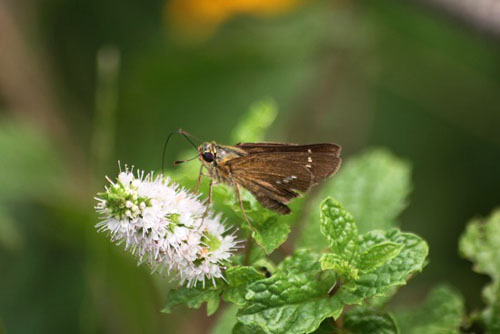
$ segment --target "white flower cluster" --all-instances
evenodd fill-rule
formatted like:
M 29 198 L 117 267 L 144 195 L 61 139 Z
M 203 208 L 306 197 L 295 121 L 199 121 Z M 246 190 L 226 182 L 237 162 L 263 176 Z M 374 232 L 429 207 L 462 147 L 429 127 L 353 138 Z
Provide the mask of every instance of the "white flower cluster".
M 103 220 L 96 225 L 99 232 L 109 232 L 112 241 L 118 244 L 125 243 L 125 248 L 138 257 L 139 263 L 147 262 L 153 269 L 177 274 L 183 285 L 186 281 L 189 288 L 201 281 L 204 286 L 206 277 L 215 284 L 215 278 L 223 278 L 222 270 L 239 243 L 233 234 L 225 235 L 226 229 L 222 223 L 220 215 L 215 215 L 194 195 L 161 175 L 154 177 L 152 173 L 146 174 L 137 170 L 136 176 L 127 169 L 119 174 L 115 183 L 111 181 L 105 192 L 98 194 L 96 209 Z

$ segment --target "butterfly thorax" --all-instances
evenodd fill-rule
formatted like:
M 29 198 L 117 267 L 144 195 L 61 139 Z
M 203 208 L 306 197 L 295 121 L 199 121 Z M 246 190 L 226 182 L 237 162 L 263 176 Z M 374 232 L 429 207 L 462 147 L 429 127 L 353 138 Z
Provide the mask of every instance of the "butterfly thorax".
M 210 178 L 215 181 L 233 185 L 232 173 L 227 161 L 244 156 L 248 154 L 244 151 L 233 146 L 220 145 L 214 142 L 206 142 L 198 147 L 199 154 L 199 158 L 203 165 L 207 170 Z

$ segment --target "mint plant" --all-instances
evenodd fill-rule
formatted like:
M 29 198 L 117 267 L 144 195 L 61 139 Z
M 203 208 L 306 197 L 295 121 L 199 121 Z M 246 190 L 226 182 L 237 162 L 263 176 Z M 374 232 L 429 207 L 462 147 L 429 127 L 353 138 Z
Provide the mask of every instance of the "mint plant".
M 312 199 L 310 212 L 304 209 L 307 196 L 291 202 L 292 214 L 281 216 L 265 209 L 246 191 L 242 192 L 243 207 L 254 229 L 249 229 L 243 218 L 239 204 L 232 189 L 224 185 L 216 185 L 213 195 L 215 210 L 222 211 L 229 221 L 240 222 L 240 234 L 247 242 L 242 253 L 232 258 L 232 264 L 225 269 L 224 279 L 218 279 L 216 286 L 188 288 L 183 286 L 170 292 L 163 312 L 170 313 L 175 305 L 183 304 L 196 309 L 206 302 L 208 315 L 214 313 L 221 301 L 227 305 L 213 331 L 217 333 L 309 333 L 336 330 L 364 333 L 369 329 L 381 333 L 398 333 L 398 328 L 393 316 L 374 307 L 376 300 L 389 297 L 414 274 L 422 270 L 426 262 L 428 247 L 424 240 L 414 234 L 402 232 L 395 227 L 396 217 L 407 204 L 407 196 L 410 190 L 409 165 L 384 150 L 374 150 L 349 160 L 338 175 L 328 181 L 320 195 Z M 261 102 L 251 108 L 250 112 L 236 128 L 233 137 L 235 141 L 263 141 L 266 127 L 270 126 L 277 114 L 272 102 Z M 197 174 L 197 168 L 186 164 L 173 173 L 172 178 L 188 186 L 192 185 Z M 360 216 L 362 224 L 358 226 L 356 218 L 346 210 L 341 202 L 330 195 L 343 199 Z M 288 240 L 292 229 L 303 229 L 296 240 Z M 356 179 L 356 173 L 362 180 Z
M 213 190 L 213 205 L 206 219 L 199 219 L 188 206 L 183 206 L 183 211 L 175 207 L 177 201 L 169 201 L 131 198 L 135 188 L 118 198 L 119 207 L 108 208 L 116 199 L 114 188 L 99 197 L 99 210 L 114 213 L 113 217 L 100 225 L 121 238 L 138 255 L 154 265 L 159 257 L 163 266 L 178 273 L 180 280 L 179 287 L 170 291 L 163 312 L 168 313 L 181 305 L 196 309 L 205 305 L 208 317 L 218 312 L 218 320 L 211 332 L 217 334 L 267 333 L 272 334 L 331 333 L 364 334 L 462 333 L 477 325 L 491 333 L 500 333 L 500 287 L 500 239 L 495 232 L 500 230 L 500 210 L 485 222 L 473 220 L 460 242 L 460 252 L 474 262 L 476 271 L 490 275 L 493 282 L 483 291 L 487 306 L 484 311 L 467 313 L 463 298 L 451 287 L 443 285 L 433 289 L 420 307 L 388 311 L 387 304 L 400 287 L 425 267 L 429 251 L 427 243 L 415 234 L 401 231 L 397 226 L 398 216 L 407 205 L 411 188 L 409 164 L 383 149 L 374 149 L 348 159 L 339 173 L 328 181 L 314 197 L 303 197 L 291 202 L 292 214 L 283 217 L 262 207 L 251 194 L 244 190 L 241 194 L 244 208 L 253 229 L 245 222 L 233 189 L 224 185 L 217 185 Z M 255 105 L 233 133 L 234 141 L 263 141 L 265 132 L 277 115 L 274 104 L 267 101 Z M 196 210 L 200 211 L 198 198 L 187 190 L 195 184 L 199 166 L 195 164 L 185 164 L 169 175 L 187 189 L 175 188 L 168 198 L 180 193 L 198 204 Z M 139 212 L 156 206 L 155 212 L 168 213 L 155 220 L 153 231 L 144 232 L 150 224 Z M 185 248 L 182 259 L 176 258 L 179 247 L 190 244 L 182 238 L 185 231 L 197 236 L 194 249 Z M 127 219 L 127 227 L 142 236 L 113 229 L 121 215 Z M 161 237 L 168 241 L 163 252 L 157 256 L 148 254 L 148 247 L 155 250 Z M 227 235 L 224 220 L 227 225 L 240 225 L 236 234 Z M 149 236 L 164 230 L 159 239 L 150 240 Z M 144 225 L 137 231 L 137 221 Z M 161 179 L 156 184 L 160 193 Z M 134 240 L 141 240 L 141 245 L 134 244 Z M 247 241 L 238 245 L 238 239 Z

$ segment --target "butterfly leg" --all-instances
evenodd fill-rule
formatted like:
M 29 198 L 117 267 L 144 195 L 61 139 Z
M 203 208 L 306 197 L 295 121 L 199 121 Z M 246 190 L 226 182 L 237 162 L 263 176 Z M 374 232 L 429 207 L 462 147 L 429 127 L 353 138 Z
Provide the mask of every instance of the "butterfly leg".
M 213 182 L 214 181 L 210 180 L 209 185 L 209 191 L 208 204 L 209 206 L 212 202 L 212 196 Z
M 204 176 L 203 171 L 203 164 L 200 168 L 199 174 L 196 185 L 194 191 L 196 193 L 198 192 L 201 181 L 202 176 Z
M 204 220 L 208 213 L 210 206 L 212 202 L 212 192 L 213 182 L 214 181 L 210 180 L 209 185 L 209 193 L 208 202 L 206 206 L 205 212 L 203 213 L 202 220 L 202 224 Z M 200 171 L 200 177 L 198 178 L 201 178 L 201 173 Z
M 240 205 L 241 210 L 243 214 L 244 218 L 249 225 L 253 232 L 255 229 L 251 223 L 250 222 L 248 218 L 244 209 L 243 203 L 241 197 L 240 187 L 239 184 L 235 183 L 235 186 L 237 193 Z

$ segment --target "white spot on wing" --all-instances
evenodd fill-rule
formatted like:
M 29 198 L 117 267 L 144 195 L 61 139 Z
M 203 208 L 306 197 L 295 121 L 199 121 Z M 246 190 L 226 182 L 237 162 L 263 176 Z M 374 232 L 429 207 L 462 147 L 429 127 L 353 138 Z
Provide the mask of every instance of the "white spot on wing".
M 312 153 L 312 150 L 310 149 L 308 149 L 308 153 Z
M 288 183 L 298 178 L 296 177 L 298 176 L 292 175 L 290 176 L 285 178 L 281 181 L 275 181 L 280 184 L 282 183 L 280 182 L 287 183 Z
M 312 162 L 312 158 L 310 157 L 308 157 L 308 162 Z
M 313 167 L 309 164 L 304 165 L 307 167 L 305 168 L 311 168 Z

